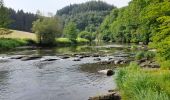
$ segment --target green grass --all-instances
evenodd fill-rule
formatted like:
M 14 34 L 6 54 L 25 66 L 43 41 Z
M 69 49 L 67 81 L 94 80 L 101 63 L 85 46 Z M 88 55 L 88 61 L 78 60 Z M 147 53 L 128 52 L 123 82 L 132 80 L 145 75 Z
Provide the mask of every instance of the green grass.
M 141 69 L 136 63 L 132 63 L 128 66 L 130 67 L 123 68 L 119 70 L 117 76 L 116 81 L 118 85 L 118 87 L 121 93 L 122 99 L 123 100 L 170 100 L 170 71 L 168 70 L 159 70 L 161 69 L 155 70 Z
M 9 49 L 14 48 L 19 46 L 23 46 L 29 43 L 25 40 L 17 39 L 10 39 L 4 38 L 0 38 L 0 48 L 1 50 L 5 49 Z
M 66 38 L 56 38 L 56 42 L 57 46 L 68 46 L 73 45 L 86 44 L 90 42 L 86 39 L 80 38 L 78 38 L 76 40 L 76 44 L 73 43 L 70 39 Z

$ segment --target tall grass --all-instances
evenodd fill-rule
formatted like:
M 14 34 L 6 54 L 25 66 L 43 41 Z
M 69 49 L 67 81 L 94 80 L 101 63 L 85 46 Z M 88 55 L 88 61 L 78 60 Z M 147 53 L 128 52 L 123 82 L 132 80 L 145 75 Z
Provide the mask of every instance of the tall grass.
M 142 69 L 135 63 L 132 63 L 128 66 L 130 67 L 120 69 L 118 72 L 117 76 L 116 81 L 120 90 L 122 97 L 123 100 L 170 100 L 170 72 L 169 70 L 165 71 L 157 70 L 158 71 L 153 70 L 149 71 Z

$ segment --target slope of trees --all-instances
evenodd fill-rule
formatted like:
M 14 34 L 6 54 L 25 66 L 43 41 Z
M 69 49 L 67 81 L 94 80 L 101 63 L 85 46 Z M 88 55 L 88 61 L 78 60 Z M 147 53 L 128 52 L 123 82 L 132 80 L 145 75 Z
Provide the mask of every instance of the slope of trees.
M 63 18 L 63 22 L 64 26 L 70 22 L 71 21 L 75 22 L 79 31 L 83 31 L 85 30 L 91 32 L 92 32 L 96 31 L 98 27 L 102 22 L 106 15 L 108 15 L 113 8 L 115 8 L 115 7 L 104 2 L 100 1 L 92 1 L 88 2 L 80 4 L 76 4 L 65 7 L 62 9 L 58 11 L 56 15 L 62 16 L 61 17 L 62 20 Z
M 15 11 L 15 10 L 9 8 L 8 10 L 10 18 L 12 21 L 12 22 L 9 26 L 10 29 L 19 30 L 24 31 L 31 32 L 32 25 L 33 21 L 37 20 L 38 18 L 39 17 L 35 14 L 31 13 L 26 13 L 22 10 Z
M 170 65 L 170 41 L 169 43 L 170 37 L 170 11 L 169 6 L 170 8 L 170 1 L 168 0 L 132 0 L 127 7 L 122 8 L 113 10 L 110 15 L 107 16 L 103 22 L 100 27 L 100 30 L 102 37 L 103 40 L 111 41 L 109 40 L 120 42 L 131 42 L 135 43 L 142 42 L 146 44 L 151 44 L 151 47 L 156 48 L 158 52 L 159 59 L 161 63 L 165 62 L 166 63 L 162 65 L 165 66 L 169 66 L 170 69 L 169 63 Z
M 3 0 L 0 0 L 0 35 L 10 34 L 11 32 L 11 31 L 7 29 L 8 25 L 12 22 L 11 21 L 9 17 L 9 13 L 7 9 L 4 5 L 4 4 Z

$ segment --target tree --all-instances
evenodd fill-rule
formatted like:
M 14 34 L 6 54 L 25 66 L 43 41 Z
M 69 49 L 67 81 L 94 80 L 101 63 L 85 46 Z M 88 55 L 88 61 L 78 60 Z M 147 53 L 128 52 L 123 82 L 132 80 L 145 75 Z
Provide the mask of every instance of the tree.
M 4 5 L 3 0 L 0 0 L 0 35 L 5 35 L 10 33 L 12 32 L 5 28 L 8 28 L 9 23 L 10 25 L 11 20 L 9 18 L 9 14 L 6 7 L 4 7 Z
M 67 37 L 73 42 L 75 42 L 76 39 L 78 34 L 76 26 L 77 25 L 73 22 L 69 22 L 68 25 L 66 25 L 64 29 L 64 33 L 66 36 Z
M 52 46 L 50 45 L 55 45 L 55 39 L 58 35 L 59 37 L 61 32 L 62 27 L 61 29 L 61 24 L 58 18 L 56 17 L 45 17 L 42 19 L 38 19 L 37 21 L 33 22 L 33 26 L 32 30 L 37 34 L 38 43 L 41 45 L 50 46 L 48 45 Z

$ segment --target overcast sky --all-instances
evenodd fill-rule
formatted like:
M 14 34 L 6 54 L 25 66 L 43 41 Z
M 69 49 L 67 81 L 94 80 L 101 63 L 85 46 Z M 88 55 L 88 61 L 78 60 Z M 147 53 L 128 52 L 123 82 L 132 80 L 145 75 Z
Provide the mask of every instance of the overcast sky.
M 66 6 L 71 4 L 80 3 L 88 1 L 91 1 L 89 0 L 4 0 L 6 6 L 12 8 L 16 10 L 21 9 L 22 9 L 27 12 L 31 12 L 36 13 L 37 10 L 39 10 L 44 13 L 46 13 L 50 12 L 54 14 L 56 13 L 56 11 Z M 99 1 L 104 1 L 110 4 L 114 5 L 118 7 L 122 7 L 127 5 L 130 0 L 101 0 Z

